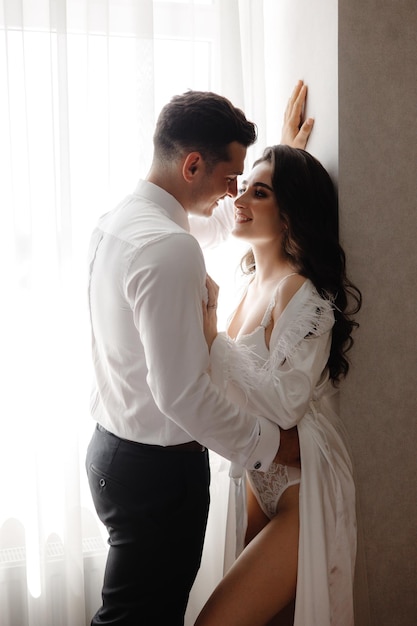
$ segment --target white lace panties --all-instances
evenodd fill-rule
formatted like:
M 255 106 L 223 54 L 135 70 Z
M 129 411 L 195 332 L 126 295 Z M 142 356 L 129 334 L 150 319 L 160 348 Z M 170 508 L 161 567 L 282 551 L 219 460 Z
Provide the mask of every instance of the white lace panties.
M 260 506 L 265 514 L 271 519 L 275 516 L 279 500 L 285 490 L 289 487 L 300 483 L 301 477 L 301 469 L 278 464 L 273 462 L 266 472 L 250 470 L 247 472 L 249 481 Z

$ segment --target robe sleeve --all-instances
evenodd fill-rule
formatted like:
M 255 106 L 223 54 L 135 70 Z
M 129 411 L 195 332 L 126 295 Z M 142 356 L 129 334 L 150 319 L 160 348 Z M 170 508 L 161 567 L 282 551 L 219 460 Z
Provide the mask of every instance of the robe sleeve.
M 256 411 L 285 429 L 295 426 L 305 414 L 312 399 L 317 385 L 327 375 L 326 369 L 331 343 L 331 331 L 334 321 L 331 303 L 320 298 L 317 294 L 313 293 L 308 299 L 293 303 L 283 320 L 279 320 L 271 337 L 269 359 L 261 365 L 258 357 L 248 346 L 232 340 L 224 334 L 219 334 L 213 343 L 210 356 L 211 375 L 213 382 L 229 396 L 249 410 Z

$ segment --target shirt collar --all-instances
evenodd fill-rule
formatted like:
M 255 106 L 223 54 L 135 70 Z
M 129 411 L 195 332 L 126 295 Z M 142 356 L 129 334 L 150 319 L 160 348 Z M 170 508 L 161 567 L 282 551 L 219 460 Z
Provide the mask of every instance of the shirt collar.
M 188 216 L 182 205 L 176 200 L 174 196 L 155 184 L 145 180 L 140 180 L 137 185 L 134 193 L 143 197 L 158 205 L 165 214 L 173 221 L 186 231 L 190 231 Z

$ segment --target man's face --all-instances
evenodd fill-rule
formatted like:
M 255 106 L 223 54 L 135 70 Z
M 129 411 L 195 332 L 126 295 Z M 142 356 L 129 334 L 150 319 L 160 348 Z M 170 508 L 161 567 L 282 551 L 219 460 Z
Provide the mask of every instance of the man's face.
M 219 200 L 226 196 L 235 197 L 237 194 L 237 177 L 243 173 L 244 162 L 246 155 L 246 148 L 238 142 L 233 142 L 228 145 L 229 160 L 218 163 L 209 173 L 205 173 L 200 179 L 194 191 L 192 205 L 190 208 L 190 213 L 201 215 L 210 216 L 217 205 Z

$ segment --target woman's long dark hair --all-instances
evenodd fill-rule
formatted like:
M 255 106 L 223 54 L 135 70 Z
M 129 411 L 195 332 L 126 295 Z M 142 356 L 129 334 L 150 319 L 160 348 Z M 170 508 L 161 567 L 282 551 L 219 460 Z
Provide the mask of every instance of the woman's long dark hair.
M 287 226 L 286 236 L 283 242 L 284 252 L 297 272 L 311 280 L 319 294 L 326 298 L 331 298 L 334 305 L 335 323 L 332 332 L 332 342 L 328 365 L 330 377 L 335 384 L 346 375 L 349 369 L 349 363 L 346 354 L 353 344 L 352 331 L 359 324 L 351 317 L 360 310 L 362 300 L 361 292 L 346 276 L 345 254 L 339 243 L 338 230 L 338 206 L 337 195 L 331 179 L 322 165 L 306 151 L 282 145 L 278 145 L 266 149 L 262 157 L 255 164 L 266 161 L 272 164 L 272 184 L 278 205 L 281 219 Z M 245 273 L 253 273 L 256 269 L 253 254 L 251 250 L 242 258 L 242 268 Z

